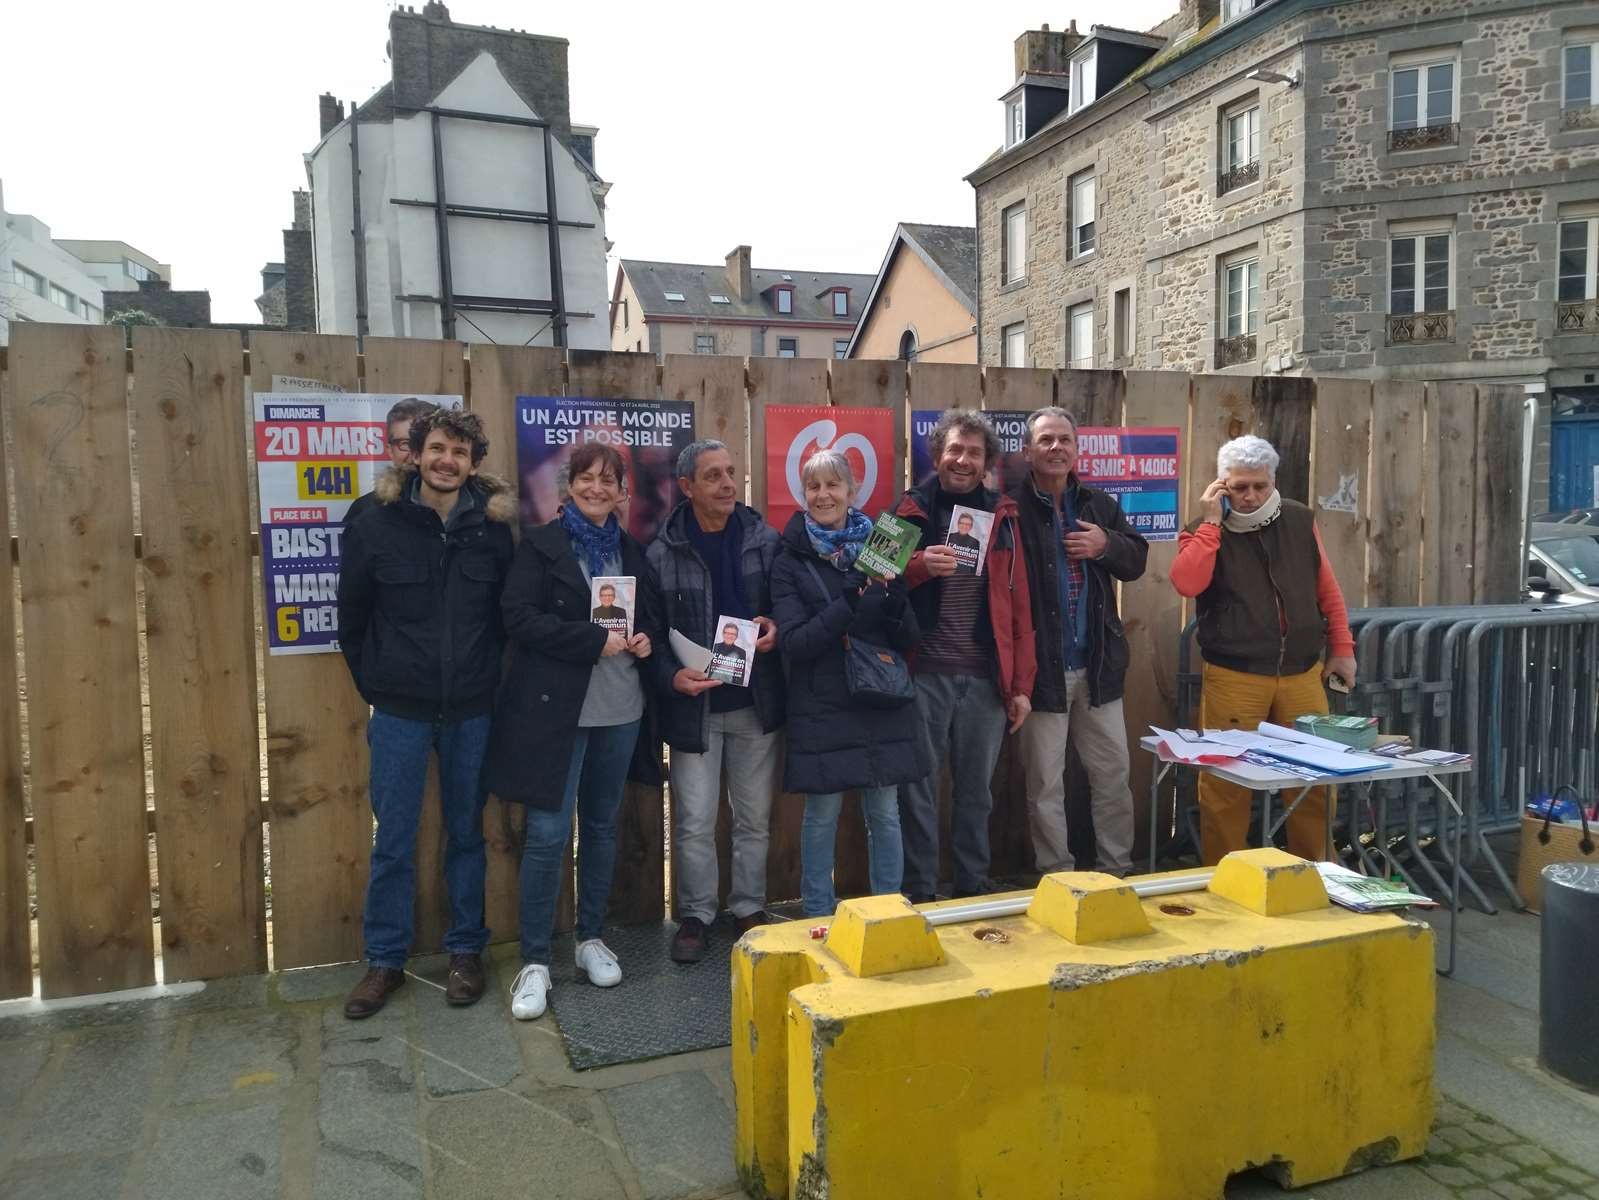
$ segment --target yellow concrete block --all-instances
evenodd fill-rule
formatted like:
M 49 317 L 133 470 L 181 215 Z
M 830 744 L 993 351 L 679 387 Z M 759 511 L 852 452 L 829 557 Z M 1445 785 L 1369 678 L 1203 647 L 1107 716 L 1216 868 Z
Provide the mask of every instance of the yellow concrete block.
M 1138 896 L 1128 884 L 1111 875 L 1094 872 L 1064 872 L 1046 876 L 1041 880 L 1028 909 L 1028 916 L 1074 944 L 1083 945 L 1136 936 L 1152 932 Z
M 1076 945 L 1027 915 L 936 927 L 943 963 L 877 977 L 852 975 L 830 945 L 808 939 L 804 922 L 763 928 L 735 949 L 733 1058 L 740 1176 L 749 1195 L 773 1200 L 924 1200 L 934 1197 L 1076 1200 L 1216 1200 L 1231 1173 L 1266 1165 L 1295 1188 L 1423 1152 L 1431 1117 L 1434 989 L 1432 932 L 1401 917 L 1324 907 L 1284 920 L 1262 916 L 1222 895 L 1202 891 L 1139 901 L 1150 934 Z
M 862 978 L 939 965 L 944 961 L 944 953 L 931 925 L 902 895 L 887 895 L 846 900 L 840 903 L 831 923 L 826 941 L 828 949 L 856 976 Z
M 1325 908 L 1329 903 L 1324 886 L 1314 864 L 1275 848 L 1260 848 L 1230 852 L 1219 862 L 1209 887 L 1211 893 L 1225 897 L 1255 913 L 1264 916 L 1283 916 Z

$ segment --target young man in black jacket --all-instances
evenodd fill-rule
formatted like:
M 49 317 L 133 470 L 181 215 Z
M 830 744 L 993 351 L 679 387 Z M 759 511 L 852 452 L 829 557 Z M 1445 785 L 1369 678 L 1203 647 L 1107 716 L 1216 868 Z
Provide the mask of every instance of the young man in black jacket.
M 1078 455 L 1075 421 L 1066 410 L 1049 406 L 1029 416 L 1024 454 L 1030 468 L 1027 478 L 1009 493 L 1018 509 L 1036 631 L 1038 670 L 1032 694 L 1032 715 L 1019 732 L 1037 867 L 1043 873 L 1076 869 L 1067 844 L 1064 769 L 1069 734 L 1090 781 L 1098 870 L 1122 877 L 1130 871 L 1134 821 L 1122 696 L 1129 654 L 1116 603 L 1114 580 L 1132 581 L 1144 574 L 1148 545 L 1125 518 L 1115 497 L 1081 483 L 1075 472 Z
M 485 853 L 480 776 L 504 642 L 500 621 L 500 593 L 513 554 L 511 526 L 516 517 L 515 497 L 507 485 L 478 471 L 489 444 L 476 414 L 440 408 L 416 420 L 410 434 L 416 469 L 389 472 L 374 489 L 374 505 L 345 531 L 339 590 L 339 640 L 354 682 L 373 710 L 366 735 L 371 749 L 370 797 L 377 823 L 362 930 L 369 970 L 348 996 L 344 1015 L 356 1020 L 375 1014 L 402 983 L 413 936 L 416 836 L 429 756 L 438 753 L 442 815 L 447 838 L 444 867 L 452 920 L 444 942 L 451 955 L 446 1001 L 454 1005 L 472 1004 L 483 992 Z

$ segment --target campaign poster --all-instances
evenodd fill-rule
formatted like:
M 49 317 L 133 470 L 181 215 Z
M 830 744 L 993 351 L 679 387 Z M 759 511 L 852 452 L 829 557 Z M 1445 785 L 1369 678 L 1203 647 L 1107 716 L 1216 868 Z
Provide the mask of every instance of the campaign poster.
M 591 582 L 591 621 L 610 632 L 620 633 L 626 639 L 632 637 L 635 607 L 636 579 L 632 576 L 595 576 Z
M 957 504 L 953 506 L 945 543 L 955 550 L 957 558 L 956 575 L 981 575 L 987 552 L 994 513 Z
M 676 482 L 676 456 L 695 439 L 694 406 L 690 401 L 614 400 L 577 397 L 521 396 L 517 398 L 517 464 L 522 524 L 528 528 L 554 519 L 561 503 L 566 462 L 577 445 L 596 441 L 611 445 L 621 453 L 628 475 L 625 500 L 618 519 L 639 543 L 651 542 L 680 497 Z
M 760 627 L 752 621 L 724 615 L 718 618 L 718 634 L 712 645 L 705 673 L 708 677 L 733 686 L 749 687 L 756 653 L 755 647 L 760 634 Z
M 337 595 L 343 520 L 351 502 L 371 489 L 380 471 L 389 469 L 386 417 L 389 407 L 403 399 L 417 398 L 448 407 L 461 407 L 461 396 L 315 392 L 263 392 L 254 397 L 254 435 L 261 520 L 260 541 L 269 653 L 276 655 L 337 652 Z
M 1129 521 L 1149 541 L 1176 540 L 1180 430 L 1175 427 L 1132 428 L 1083 426 L 1078 429 L 1079 459 L 1075 470 L 1081 481 L 1116 496 Z M 1007 491 L 1025 478 L 1027 467 L 1022 453 L 1028 412 L 985 412 L 1001 441 L 1001 456 L 985 481 L 989 487 Z M 911 447 L 913 478 L 920 485 L 935 473 L 929 437 L 943 410 L 916 410 L 912 412 Z
M 822 449 L 838 449 L 850 464 L 858 489 L 855 506 L 872 516 L 896 502 L 900 491 L 900 476 L 894 453 L 894 415 L 890 409 L 816 406 L 770 406 L 766 409 L 767 519 L 775 528 L 783 529 L 793 514 L 805 508 L 801 469 L 810 456 Z

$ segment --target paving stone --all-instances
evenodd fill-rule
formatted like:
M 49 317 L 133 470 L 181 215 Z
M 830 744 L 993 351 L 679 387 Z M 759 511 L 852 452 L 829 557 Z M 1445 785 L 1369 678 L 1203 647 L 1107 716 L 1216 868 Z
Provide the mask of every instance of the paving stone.
M 237 1095 L 266 1095 L 286 1088 L 294 1078 L 294 1056 L 299 1043 L 300 1020 L 288 1013 L 266 1011 L 255 1014 L 220 1016 L 196 1023 L 173 1096 L 180 1103 L 220 1099 Z
M 1478 1176 L 1463 1167 L 1439 1163 L 1424 1163 L 1423 1169 L 1432 1179 L 1449 1187 L 1458 1188 L 1470 1186 L 1481 1182 Z
M 128 1172 L 131 1154 L 111 1157 L 77 1156 L 70 1159 L 22 1165 L 0 1176 L 0 1195 L 9 1200 L 61 1200 L 65 1198 L 116 1197 Z
M 1501 1180 L 1490 1184 L 1490 1190 L 1505 1200 L 1536 1200 L 1535 1194 L 1518 1183 L 1508 1180 Z
M 1284 1200 L 1289 1197 L 1302 1197 L 1306 1200 L 1454 1200 L 1455 1193 L 1430 1179 L 1413 1164 L 1405 1163 L 1370 1170 L 1294 1192 L 1285 1192 L 1273 1181 L 1254 1173 L 1237 1176 L 1229 1182 L 1225 1195 L 1226 1200 Z
M 1516 1170 L 1515 1165 L 1494 1153 L 1483 1152 L 1462 1154 L 1457 1161 L 1485 1180 L 1499 1179 L 1515 1174 Z
M 62 1064 L 49 1083 L 41 1105 L 19 1143 L 18 1153 L 29 1157 L 82 1152 L 108 1152 L 130 1147 L 138 1138 L 156 1078 L 171 1051 L 176 1027 L 168 1021 L 80 1032 L 61 1048 Z
M 1477 1114 L 1446 1098 L 1440 1098 L 1435 1109 L 1435 1123 L 1439 1125 L 1463 1124 L 1477 1119 Z
M 1499 1146 L 1508 1145 L 1519 1141 L 1516 1135 L 1504 1127 L 1489 1121 L 1475 1121 L 1468 1124 L 1467 1128 L 1484 1142 Z
M 718 1090 L 702 1071 L 686 1071 L 608 1090 L 602 1095 L 614 1118 L 624 1148 L 638 1175 L 645 1200 L 669 1200 L 727 1188 L 738 1182 L 728 1148 L 735 1138 L 731 1116 Z
M 1541 1176 L 1523 1176 L 1520 1182 L 1537 1196 L 1547 1196 L 1552 1195 L 1562 1190 L 1561 1185 Z
M 1474 1133 L 1462 1126 L 1450 1126 L 1436 1130 L 1435 1136 L 1445 1142 L 1455 1151 L 1473 1149 L 1482 1145 L 1482 1140 Z
M 379 1151 L 324 1142 L 317 1154 L 313 1193 L 315 1200 L 408 1200 L 422 1197 L 422 1173 L 419 1167 L 402 1163 Z
M 496 973 L 490 968 L 486 996 L 476 1004 L 462 1009 L 446 1006 L 443 992 L 423 984 L 419 987 L 415 1000 L 418 1057 L 428 1092 L 435 1097 L 480 1091 L 507 1086 L 522 1072 L 522 1060 L 510 1027 L 511 1018 L 501 998 Z
M 288 1003 L 324 1000 L 344 996 L 365 973 L 366 964 L 358 962 L 283 971 L 276 976 L 276 988 L 279 999 Z
M 0 1110 L 8 1109 L 19 1102 L 27 1093 L 49 1056 L 52 1043 L 50 1037 L 41 1035 L 7 1042 L 0 1056 L 4 1063 L 4 1069 L 0 1071 Z
M 394 1069 L 409 1088 L 413 1079 L 410 1020 L 410 1005 L 392 1002 L 377 1014 L 360 1021 L 352 1021 L 344 1017 L 338 1007 L 330 1007 L 324 1012 L 322 1023 L 322 1061 L 325 1067 L 351 1065 L 375 1061 Z
M 1568 1185 L 1578 1188 L 1584 1188 L 1594 1182 L 1593 1177 L 1584 1172 L 1565 1165 L 1557 1165 L 1547 1169 L 1547 1174 L 1552 1178 Z
M 412 1074 L 409 1067 L 400 1068 L 378 1056 L 339 1065 L 324 1066 L 319 1086 L 318 1109 L 319 1150 L 317 1174 L 319 1187 L 333 1184 L 347 1175 L 346 1166 L 354 1161 L 373 1174 L 419 1188 L 421 1181 L 422 1155 L 417 1127 L 419 1116 Z
M 1529 1144 L 1518 1144 L 1505 1147 L 1500 1153 L 1523 1167 L 1545 1167 L 1553 1164 L 1555 1160 L 1548 1152 L 1541 1147 Z
M 234 1110 L 201 1109 L 170 1113 L 164 1120 L 145 1169 L 145 1193 L 150 1196 L 212 1196 L 238 1200 L 276 1200 L 279 1188 L 279 1163 L 282 1134 L 280 1110 L 272 1104 Z
M 539 1200 L 613 1200 L 627 1193 L 607 1154 L 613 1147 L 597 1127 L 585 1093 L 574 1089 L 541 1089 L 522 1095 L 501 1091 L 465 1095 L 427 1106 L 426 1127 L 429 1167 L 429 1194 L 440 1196 L 537 1196 Z

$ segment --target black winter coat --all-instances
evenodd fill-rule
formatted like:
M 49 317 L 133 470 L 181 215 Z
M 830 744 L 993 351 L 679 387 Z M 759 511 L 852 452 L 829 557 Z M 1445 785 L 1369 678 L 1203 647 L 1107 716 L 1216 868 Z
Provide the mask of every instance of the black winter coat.
M 498 694 L 484 771 L 486 788 L 504 799 L 547 810 L 560 808 L 581 712 L 594 664 L 600 659 L 608 631 L 590 621 L 590 588 L 559 519 L 524 533 L 504 589 L 501 608 L 511 648 L 506 676 Z M 647 633 L 656 652 L 666 639 L 659 587 L 639 545 L 624 531 L 621 536 L 622 574 L 636 577 L 635 632 Z M 638 662 L 639 681 L 645 695 L 645 716 L 628 779 L 655 786 L 662 782 L 655 730 L 656 656 Z
M 720 636 L 714 625 L 720 613 L 713 611 L 713 592 L 709 569 L 690 541 L 687 531 L 688 500 L 678 504 L 645 554 L 662 587 L 666 624 L 700 645 L 710 647 Z M 705 753 L 708 745 L 709 692 L 687 697 L 671 687 L 671 678 L 682 666 L 666 641 L 655 649 L 661 660 L 662 700 L 661 733 L 670 747 L 688 753 Z M 779 551 L 779 536 L 754 509 L 738 502 L 731 518 L 742 526 L 741 570 L 746 594 L 758 615 L 771 615 L 770 571 Z M 783 725 L 785 688 L 778 656 L 771 653 L 757 654 L 751 679 L 752 699 L 763 732 L 771 733 Z
M 773 567 L 771 588 L 779 641 L 788 679 L 787 749 L 783 788 L 789 792 L 827 794 L 853 789 L 890 786 L 924 779 L 933 769 L 933 753 L 915 703 L 893 710 L 858 705 L 847 691 L 843 641 L 846 634 L 908 653 L 922 636 L 901 578 L 888 588 L 872 585 L 852 606 L 845 594 L 848 580 L 859 581 L 860 576 L 841 571 L 815 552 L 805 531 L 803 512 L 794 514 L 783 533 L 783 548 Z M 824 587 L 820 591 L 807 563 L 814 568 Z
M 466 485 L 472 505 L 448 531 L 436 512 L 407 498 L 414 470 L 384 475 L 360 521 L 344 526 L 338 596 L 340 646 L 359 693 L 374 708 L 399 717 L 421 721 L 459 721 L 489 712 L 499 679 L 504 640 L 500 620 L 500 595 L 513 555 L 511 525 L 516 513 L 515 496 L 503 481 L 479 474 Z

